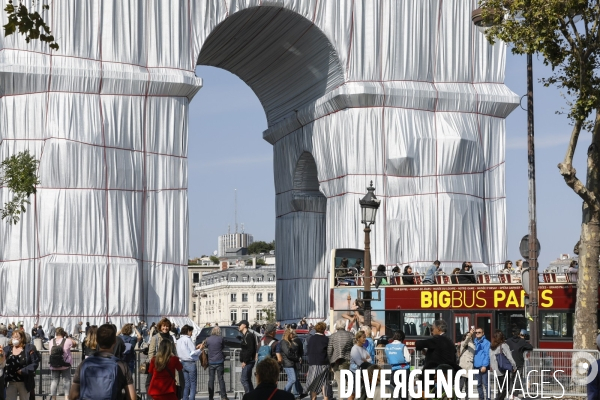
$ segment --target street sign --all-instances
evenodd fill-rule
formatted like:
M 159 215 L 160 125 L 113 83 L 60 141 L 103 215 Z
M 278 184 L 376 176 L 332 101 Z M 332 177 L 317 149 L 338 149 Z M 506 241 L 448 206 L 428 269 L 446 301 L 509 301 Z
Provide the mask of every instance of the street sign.
M 529 295 L 531 291 L 530 280 L 528 264 L 527 267 L 522 269 L 521 276 L 521 280 L 523 288 L 526 294 Z M 525 265 L 522 266 L 525 267 Z
M 525 235 L 522 239 L 519 246 L 519 250 L 521 255 L 524 259 L 529 259 L 529 235 Z M 539 240 L 538 241 L 536 237 L 536 259 L 539 255 L 541 249 L 541 246 Z

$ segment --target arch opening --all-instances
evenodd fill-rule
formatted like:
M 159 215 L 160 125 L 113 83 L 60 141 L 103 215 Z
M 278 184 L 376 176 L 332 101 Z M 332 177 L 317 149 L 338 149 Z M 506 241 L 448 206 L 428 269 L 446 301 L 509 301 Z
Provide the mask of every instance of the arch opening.
M 197 64 L 222 68 L 236 75 L 249 85 L 256 94 L 264 108 L 269 127 L 291 115 L 302 106 L 318 99 L 344 82 L 344 72 L 334 48 L 325 34 L 311 21 L 293 11 L 277 7 L 262 6 L 245 9 L 229 16 L 211 32 L 202 46 Z

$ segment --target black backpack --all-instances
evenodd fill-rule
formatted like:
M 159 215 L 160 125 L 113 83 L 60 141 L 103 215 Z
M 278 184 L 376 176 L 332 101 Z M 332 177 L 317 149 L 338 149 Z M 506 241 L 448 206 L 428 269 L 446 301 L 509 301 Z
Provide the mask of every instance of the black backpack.
M 64 337 L 59 345 L 56 344 L 56 339 L 53 339 L 54 345 L 51 347 L 49 359 L 49 365 L 54 368 L 58 368 L 70 366 L 71 365 L 64 361 L 64 351 L 63 346 L 66 340 Z

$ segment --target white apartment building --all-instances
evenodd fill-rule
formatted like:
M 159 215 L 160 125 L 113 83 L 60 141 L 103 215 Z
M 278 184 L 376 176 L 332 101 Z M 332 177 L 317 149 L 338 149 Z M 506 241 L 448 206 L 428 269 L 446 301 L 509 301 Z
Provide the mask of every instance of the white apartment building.
M 200 282 L 194 285 L 194 295 L 191 306 L 194 322 L 201 327 L 208 322 L 212 324 L 227 325 L 246 319 L 252 324 L 256 322 L 260 324 L 267 322 L 265 310 L 275 310 L 276 298 L 276 274 L 274 265 L 260 266 L 248 266 L 228 267 L 227 262 L 221 262 L 223 270 L 201 275 Z
M 226 256 L 226 250 L 229 248 L 246 248 L 253 243 L 253 235 L 246 233 L 233 233 L 222 235 L 218 237 L 218 246 L 217 253 L 218 257 L 222 257 Z

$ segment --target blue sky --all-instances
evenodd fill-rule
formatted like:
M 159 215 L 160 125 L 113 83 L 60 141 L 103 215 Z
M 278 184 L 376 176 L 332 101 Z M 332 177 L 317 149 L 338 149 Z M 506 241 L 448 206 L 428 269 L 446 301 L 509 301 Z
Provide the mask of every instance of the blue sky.
M 217 248 L 217 236 L 227 232 L 229 224 L 234 232 L 234 189 L 238 191 L 238 224 L 244 223 L 245 231 L 254 235 L 255 240 L 272 241 L 275 235 L 275 211 L 272 157 L 272 146 L 262 139 L 262 133 L 267 127 L 265 115 L 259 101 L 250 88 L 236 76 L 226 71 L 211 67 L 197 67 L 196 74 L 204 79 L 204 86 L 191 103 L 189 123 L 189 196 L 190 258 L 211 253 Z M 570 134 L 570 127 L 565 116 L 554 113 L 566 105 L 557 88 L 546 88 L 537 82 L 539 77 L 549 74 L 550 70 L 534 57 L 534 77 L 537 190 L 538 237 L 541 243 L 540 265 L 545 266 L 562 253 L 571 253 L 579 237 L 581 214 L 581 201 L 565 184 L 556 166 L 563 159 Z M 528 230 L 527 185 L 527 125 L 526 112 L 517 107 L 506 120 L 506 176 L 508 255 L 513 261 L 519 257 L 518 243 Z M 526 93 L 526 56 L 514 56 L 508 53 L 506 67 L 506 85 L 520 96 Z M 591 136 L 585 132 L 580 138 L 575 165 L 580 178 L 585 178 L 585 155 Z

